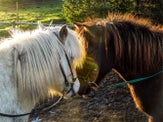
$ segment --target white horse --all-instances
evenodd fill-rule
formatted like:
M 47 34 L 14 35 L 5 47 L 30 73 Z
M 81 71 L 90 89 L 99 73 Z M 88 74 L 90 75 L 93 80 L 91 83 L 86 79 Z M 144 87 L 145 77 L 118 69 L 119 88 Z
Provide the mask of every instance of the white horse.
M 15 115 L 18 114 L 22 114 L 30 112 L 39 101 L 48 97 L 55 95 L 59 95 L 68 97 L 78 92 L 80 85 L 79 81 L 76 74 L 75 68 L 83 63 L 85 56 L 85 51 L 83 43 L 78 38 L 73 30 L 69 29 L 65 26 L 49 27 L 44 27 L 40 24 L 39 28 L 32 31 L 13 31 L 11 38 L 6 39 L 1 41 L 0 46 L 0 113 Z M 15 117 L 14 118 L 10 117 L 0 116 L 0 122 L 24 122 L 28 121 L 29 116 Z

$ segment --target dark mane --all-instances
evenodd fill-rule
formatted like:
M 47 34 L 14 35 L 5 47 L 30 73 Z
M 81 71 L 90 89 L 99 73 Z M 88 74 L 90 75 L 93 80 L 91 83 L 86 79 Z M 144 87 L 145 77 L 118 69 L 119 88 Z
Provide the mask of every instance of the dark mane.
M 152 70 L 158 69 L 157 66 L 160 67 L 162 64 L 162 53 L 163 33 L 163 28 L 161 25 L 155 26 L 148 20 L 146 19 L 136 17 L 132 15 L 128 14 L 123 15 L 110 13 L 106 19 L 91 19 L 84 23 L 82 25 L 86 25 L 87 29 L 92 27 L 101 25 L 102 26 L 101 35 L 93 35 L 95 36 L 103 36 L 103 41 L 107 39 L 107 43 L 109 43 L 114 40 L 114 42 L 113 42 L 116 58 L 116 60 L 122 60 L 120 61 L 123 65 L 125 63 L 124 67 L 127 71 L 132 69 L 133 71 L 131 72 L 144 72 L 148 70 Z M 79 28 L 82 30 L 76 30 L 79 34 L 83 29 L 84 28 Z M 90 36 L 89 34 L 85 34 L 84 36 Z M 155 62 L 159 62 L 156 66 Z M 106 30 L 106 34 L 102 34 L 105 32 Z M 86 37 L 87 39 L 92 37 Z M 92 36 L 94 33 L 93 31 Z M 94 39 L 99 38 L 97 37 Z
M 150 29 L 150 30 L 159 31 L 163 31 L 163 26 L 161 25 L 153 25 L 151 21 L 148 19 L 141 18 L 130 14 L 123 14 L 113 13 L 109 13 L 107 18 L 105 19 L 98 18 L 94 19 L 89 19 L 84 23 L 90 24 L 88 25 L 93 25 L 95 23 L 101 23 L 108 22 L 112 23 L 121 22 L 128 22 L 139 25 L 144 26 Z
M 114 40 L 114 47 L 116 56 L 116 60 L 121 60 L 120 62 L 127 65 L 124 65 L 124 67 L 127 71 L 130 69 L 141 72 L 158 69 L 157 66 L 160 67 L 162 63 L 162 51 L 163 33 L 161 32 L 152 30 L 148 27 L 144 25 L 140 25 L 136 23 L 129 21 L 120 21 L 118 22 L 112 22 L 114 23 L 107 22 L 105 23 L 105 27 L 108 33 L 107 35 L 110 35 L 109 40 L 106 41 L 109 41 Z M 159 62 L 156 66 L 155 62 Z M 110 38 L 111 36 L 111 40 Z
M 129 89 L 137 108 L 148 116 L 150 122 L 163 122 L 163 85 L 162 78 L 163 69 L 162 71 L 163 65 L 163 27 L 158 25 L 159 26 L 153 26 L 149 20 L 138 18 L 128 14 L 124 15 L 114 14 L 109 14 L 108 18 L 104 19 L 97 19 L 91 20 L 87 22 L 81 23 L 77 23 L 77 28 L 76 30 L 81 38 L 83 38 L 87 44 L 87 52 L 89 56 L 90 56 L 97 62 L 99 69 L 98 75 L 95 81 L 96 84 L 100 84 L 102 80 L 107 74 L 109 72 L 113 69 L 124 81 L 128 81 L 137 79 L 141 79 L 145 77 L 147 78 L 142 81 L 131 84 L 128 84 Z M 86 90 L 89 91 L 88 87 Z

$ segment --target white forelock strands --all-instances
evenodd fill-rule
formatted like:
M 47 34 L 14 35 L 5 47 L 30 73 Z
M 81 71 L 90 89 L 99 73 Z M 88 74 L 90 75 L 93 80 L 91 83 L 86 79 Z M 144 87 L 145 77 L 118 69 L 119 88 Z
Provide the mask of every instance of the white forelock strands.
M 14 60 L 13 62 L 14 68 L 13 66 L 13 71 L 15 79 L 15 83 L 14 83 L 17 87 L 18 92 L 21 99 L 26 98 L 33 100 L 33 102 L 37 101 L 37 99 L 44 99 L 50 93 L 48 92 L 51 88 L 55 89 L 57 95 L 58 94 L 64 90 L 64 85 L 65 83 L 63 77 L 58 77 L 62 75 L 61 70 L 59 66 L 60 57 L 64 55 L 65 55 L 65 53 L 61 45 L 59 44 L 61 43 L 56 36 L 52 31 L 52 29 L 48 28 L 45 30 L 41 29 L 37 29 L 33 31 L 29 31 L 25 32 L 21 31 L 13 31 L 12 36 L 11 38 L 3 41 L 0 45 L 0 55 L 4 54 L 6 55 L 3 55 L 4 60 L 10 60 L 10 61 Z M 72 33 L 68 33 L 67 39 L 65 45 L 65 50 L 67 50 L 71 55 L 74 59 L 74 62 L 75 66 L 81 66 L 84 60 L 85 56 L 85 51 L 83 43 L 83 42 L 78 41 L 75 32 L 70 32 Z M 68 28 L 68 32 L 71 31 Z
M 68 29 L 68 34 L 66 38 L 65 45 L 66 51 L 68 51 L 68 53 L 72 56 L 73 56 L 74 59 L 73 62 L 74 67 L 82 67 L 84 61 L 86 56 L 85 44 L 84 40 L 80 37 L 78 37 L 78 35 L 75 31 Z M 58 26 L 55 26 L 57 27 L 51 27 L 50 29 L 55 32 L 58 33 L 59 33 L 60 28 L 62 27 Z

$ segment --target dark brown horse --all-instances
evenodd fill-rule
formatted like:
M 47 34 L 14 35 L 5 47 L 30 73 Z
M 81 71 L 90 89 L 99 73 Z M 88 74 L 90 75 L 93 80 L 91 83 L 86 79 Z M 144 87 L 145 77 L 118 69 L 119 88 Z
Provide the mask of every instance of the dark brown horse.
M 161 71 L 162 72 L 163 62 L 163 54 L 162 56 L 163 50 L 163 27 L 159 27 L 151 26 L 150 22 L 146 20 L 137 18 L 127 14 L 126 15 L 110 14 L 107 19 L 97 19 L 91 20 L 87 22 L 81 23 L 75 23 L 76 27 L 76 30 L 80 36 L 80 37 L 84 39 L 88 45 L 88 55 L 93 57 L 97 63 L 99 67 L 99 73 L 95 83 L 99 84 L 100 82 L 105 76 L 113 68 L 117 70 L 125 80 L 129 81 L 130 80 L 139 78 L 152 76 L 152 75 Z M 154 122 L 163 122 L 163 80 L 162 73 L 159 74 L 155 76 L 137 83 L 132 84 L 128 84 L 132 96 L 137 108 L 144 113 L 149 117 L 149 121 Z

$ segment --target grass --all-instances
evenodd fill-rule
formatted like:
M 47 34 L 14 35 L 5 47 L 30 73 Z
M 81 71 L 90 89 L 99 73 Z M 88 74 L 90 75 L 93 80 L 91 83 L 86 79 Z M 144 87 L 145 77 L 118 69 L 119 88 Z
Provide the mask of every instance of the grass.
M 60 23 L 65 23 L 65 19 L 63 15 L 62 6 L 62 2 L 60 1 L 58 2 L 53 2 L 45 4 L 39 5 L 35 4 L 29 5 L 23 6 L 25 5 L 20 5 L 19 14 L 19 22 L 33 22 L 37 23 L 39 21 L 43 23 L 50 23 L 51 20 L 53 20 L 53 23 L 59 24 Z M 91 58 L 88 58 L 85 62 L 83 68 L 84 69 L 79 69 L 77 70 L 78 76 L 83 85 L 88 83 L 86 82 L 92 81 L 95 79 L 98 69 L 97 65 L 95 64 Z M 0 21 L 9 22 L 15 22 L 17 21 L 16 10 L 5 10 L 4 8 L 3 12 L 0 7 Z M 1 24 L 0 25 L 0 38 L 4 38 L 9 36 L 9 30 L 11 30 L 12 26 L 13 25 Z M 32 29 L 36 28 L 36 25 L 20 25 L 16 27 L 19 28 L 26 30 Z M 1 8 L 1 4 L 0 6 Z
M 82 69 L 77 69 L 77 71 L 78 77 L 80 81 L 83 86 L 87 86 L 88 84 L 88 82 L 92 82 L 96 79 L 98 72 L 98 66 L 94 61 L 92 58 L 88 57 L 87 58 L 84 64 Z
M 53 19 L 53 23 L 60 24 L 60 23 L 64 23 L 66 22 L 64 16 L 63 17 L 62 5 L 62 1 L 57 1 L 55 2 L 49 2 L 39 5 L 41 4 L 21 4 L 19 5 L 19 9 L 18 14 L 14 7 L 5 7 L 2 9 L 0 9 L 0 21 L 7 22 L 32 22 L 37 23 L 38 21 L 44 23 L 50 23 Z M 0 24 L 0 37 L 5 37 L 9 35 L 8 32 L 12 27 L 12 25 L 5 24 L 5 25 Z M 17 27 L 25 30 L 28 29 L 32 29 L 36 28 L 36 25 L 20 25 Z M 13 8 L 8 10 L 7 9 L 7 8 Z M 0 3 L 0 7 L 2 6 Z

